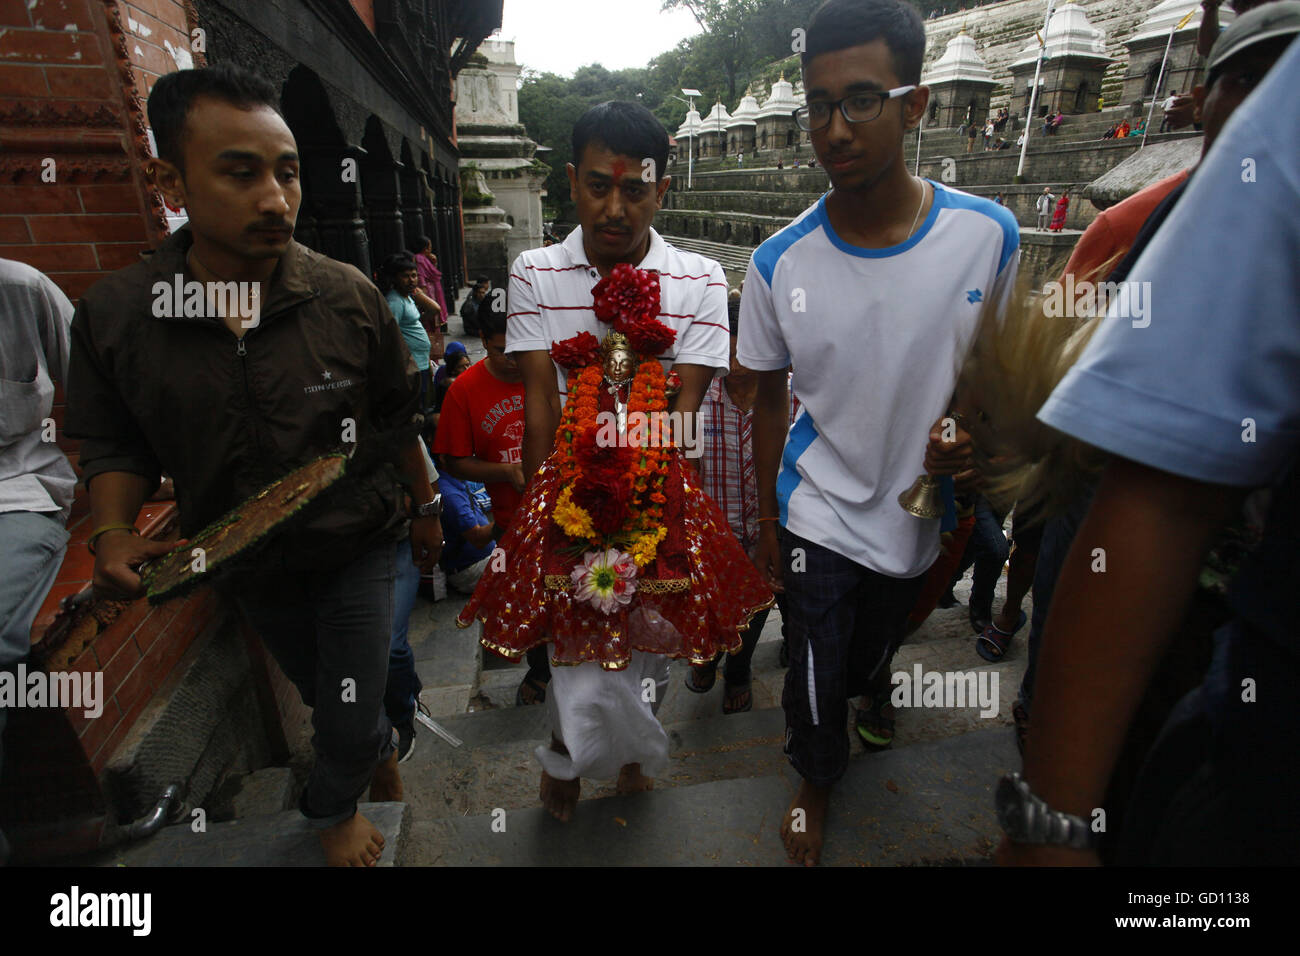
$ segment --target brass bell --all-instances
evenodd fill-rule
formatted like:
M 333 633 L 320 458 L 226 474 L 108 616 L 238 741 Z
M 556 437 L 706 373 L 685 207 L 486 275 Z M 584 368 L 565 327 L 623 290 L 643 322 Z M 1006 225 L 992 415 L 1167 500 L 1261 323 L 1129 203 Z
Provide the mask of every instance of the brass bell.
M 939 479 L 923 473 L 914 482 L 910 488 L 901 494 L 898 499 L 899 503 L 904 510 L 918 518 L 929 519 L 940 518 L 945 512 L 941 494 Z

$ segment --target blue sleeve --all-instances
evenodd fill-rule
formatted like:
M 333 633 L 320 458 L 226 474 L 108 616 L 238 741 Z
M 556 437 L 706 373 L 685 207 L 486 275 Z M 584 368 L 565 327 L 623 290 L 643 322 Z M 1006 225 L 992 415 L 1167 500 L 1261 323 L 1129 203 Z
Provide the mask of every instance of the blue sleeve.
M 1193 480 L 1244 487 L 1272 485 L 1286 472 L 1300 444 L 1300 203 L 1300 113 L 1275 110 L 1300 84 L 1300 44 L 1294 44 L 1235 113 L 1189 181 L 1188 188 L 1137 262 L 1086 351 L 1038 413 L 1044 422 L 1106 451 Z
M 445 481 L 440 484 L 443 497 L 442 522 L 445 531 L 448 535 L 455 534 L 463 536 L 464 532 L 471 528 L 487 523 L 463 484 L 453 481 Z
M 401 297 L 397 294 L 396 290 L 390 290 L 385 296 L 386 301 L 395 320 L 400 323 L 402 318 L 403 304 Z

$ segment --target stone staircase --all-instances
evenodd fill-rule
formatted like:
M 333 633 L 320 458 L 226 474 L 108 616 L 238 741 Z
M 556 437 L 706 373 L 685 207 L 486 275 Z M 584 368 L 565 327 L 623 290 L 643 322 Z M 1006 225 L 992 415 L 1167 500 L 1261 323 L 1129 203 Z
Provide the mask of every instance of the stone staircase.
M 734 287 L 744 278 L 754 246 L 735 244 L 727 244 L 679 236 L 666 235 L 665 239 L 676 247 L 703 255 L 720 263 Z
M 754 709 L 747 714 L 721 715 L 722 680 L 706 695 L 693 695 L 683 687 L 688 665 L 676 661 L 659 715 L 670 735 L 671 762 L 651 793 L 617 796 L 611 785 L 584 780 L 583 799 L 569 825 L 557 823 L 537 804 L 538 767 L 532 751 L 550 739 L 545 707 L 513 707 L 514 693 L 527 668 L 487 656 L 467 705 L 477 712 L 438 715 L 439 723 L 463 743 L 457 748 L 420 728 L 416 752 L 402 768 L 413 822 L 406 832 L 399 865 L 776 865 L 785 862 L 778 832 L 783 812 L 798 784 L 782 753 L 785 720 L 779 701 L 786 671 L 779 665 L 780 619 L 773 610 L 754 656 Z M 901 711 L 893 750 L 869 754 L 854 742 L 849 774 L 837 792 L 828 829 L 828 864 L 986 863 L 998 836 L 991 794 L 999 774 L 1018 765 L 1009 712 L 1024 664 L 1019 645 L 1000 665 L 987 665 L 976 655 L 964 605 L 934 614 L 897 654 L 893 670 L 995 671 L 1000 675 L 998 716 L 982 719 L 976 709 Z M 444 625 L 461 605 L 456 601 L 416 610 L 437 623 L 414 646 L 421 673 L 434 673 L 443 665 L 439 642 L 450 636 Z

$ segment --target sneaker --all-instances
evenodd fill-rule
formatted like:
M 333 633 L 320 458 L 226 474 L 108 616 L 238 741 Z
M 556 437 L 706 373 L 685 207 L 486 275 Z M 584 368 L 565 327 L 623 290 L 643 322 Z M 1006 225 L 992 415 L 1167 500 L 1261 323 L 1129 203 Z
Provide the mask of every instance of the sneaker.
M 938 599 L 937 608 L 942 609 L 949 609 L 956 606 L 959 602 L 951 589 L 950 589 Z
M 406 762 L 414 752 L 415 732 L 413 722 L 409 721 L 394 725 L 394 730 L 397 736 L 396 751 L 399 764 Z
M 863 745 L 868 751 L 877 751 L 887 749 L 893 744 L 895 724 L 892 707 L 887 693 L 878 695 L 864 695 L 865 708 L 855 708 L 855 727 Z M 890 713 L 886 715 L 886 708 Z

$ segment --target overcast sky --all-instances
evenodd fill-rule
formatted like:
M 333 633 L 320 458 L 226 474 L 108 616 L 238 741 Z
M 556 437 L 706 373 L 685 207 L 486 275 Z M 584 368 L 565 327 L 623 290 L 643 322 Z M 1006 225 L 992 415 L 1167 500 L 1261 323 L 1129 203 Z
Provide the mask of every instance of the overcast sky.
M 516 61 L 526 68 L 568 76 L 581 66 L 597 62 L 611 70 L 644 66 L 657 54 L 673 48 L 679 41 L 700 31 L 695 19 L 684 9 L 661 14 L 662 0 L 505 0 L 503 22 L 499 39 L 514 40 Z

